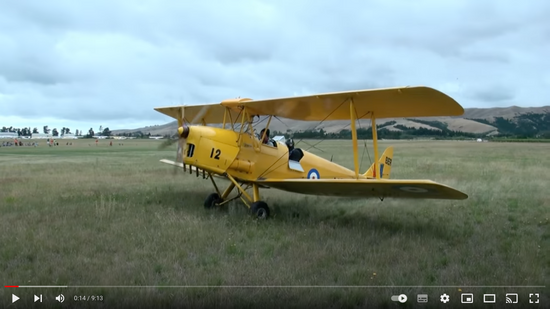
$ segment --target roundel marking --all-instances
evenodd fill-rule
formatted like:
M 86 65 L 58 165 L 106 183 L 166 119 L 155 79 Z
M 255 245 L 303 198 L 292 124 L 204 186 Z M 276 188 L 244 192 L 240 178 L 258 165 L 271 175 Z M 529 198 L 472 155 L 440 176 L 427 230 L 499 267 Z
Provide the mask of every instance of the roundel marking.
M 428 192 L 428 190 L 423 188 L 413 187 L 399 187 L 399 189 L 406 192 L 415 193 L 424 193 Z
M 310 179 L 320 179 L 320 175 L 318 171 L 315 169 L 311 169 L 308 173 L 307 178 Z

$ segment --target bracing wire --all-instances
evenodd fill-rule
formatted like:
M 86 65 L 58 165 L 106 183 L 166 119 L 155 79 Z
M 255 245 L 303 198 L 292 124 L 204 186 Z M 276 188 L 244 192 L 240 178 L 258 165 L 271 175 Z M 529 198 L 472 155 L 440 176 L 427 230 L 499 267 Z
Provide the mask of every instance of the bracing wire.
M 370 152 L 369 154 L 367 144 L 365 140 L 363 140 L 364 142 L 364 146 L 363 151 L 361 157 L 359 169 L 361 172 L 362 168 L 362 165 L 365 152 L 367 152 L 368 157 L 372 165 L 372 161 L 370 157 Z M 358 122 L 360 130 L 361 129 L 362 129 L 360 118 L 356 117 L 358 116 L 357 110 L 354 105 L 354 110 L 357 122 Z M 351 125 L 351 124 L 352 123 L 348 124 Z M 372 128 L 372 123 L 371 126 Z
M 349 99 L 345 99 L 324 118 L 318 123 L 310 127 L 306 130 L 310 130 L 317 127 L 325 121 Z M 373 161 L 368 150 L 368 148 L 366 140 L 362 140 L 364 141 L 364 148 L 361 157 L 360 169 L 361 169 L 364 157 L 365 152 L 366 152 L 371 165 Z M 324 138 L 317 142 L 312 145 L 308 143 L 303 141 L 303 138 L 294 144 L 297 144 L 301 142 L 309 146 L 311 146 L 305 150 L 307 151 L 312 148 L 325 152 L 315 146 L 326 140 Z M 358 120 L 359 128 L 362 129 L 361 122 L 360 120 L 365 116 L 369 114 L 370 112 L 364 114 L 359 117 L 356 108 L 355 109 L 356 119 Z M 260 175 L 261 176 L 268 172 L 284 155 L 279 158 Z M 286 128 L 291 129 L 290 127 L 277 116 L 272 116 L 275 118 L 285 126 Z M 343 126 L 341 130 L 346 128 L 352 124 L 349 123 Z M 264 118 L 264 119 L 256 123 L 256 125 L 262 122 L 268 118 Z
M 311 147 L 305 150 L 307 151 L 312 148 L 314 148 L 322 152 L 326 152 L 325 151 L 319 148 L 314 147 L 321 142 L 325 140 L 323 139 L 315 144 L 313 145 L 310 144 L 306 142 L 301 139 L 300 141 L 309 146 Z M 273 116 L 289 129 L 291 129 L 290 127 L 279 118 L 277 116 Z

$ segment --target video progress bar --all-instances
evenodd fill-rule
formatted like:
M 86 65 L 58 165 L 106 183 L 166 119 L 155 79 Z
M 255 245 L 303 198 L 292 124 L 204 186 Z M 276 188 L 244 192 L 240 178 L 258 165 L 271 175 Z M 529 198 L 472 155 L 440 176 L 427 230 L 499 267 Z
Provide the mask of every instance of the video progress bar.
M 70 286 L 45 285 L 6 285 L 3 287 L 8 288 L 67 288 Z
M 118 285 L 110 286 L 106 285 L 94 286 L 83 286 L 73 285 L 69 286 L 53 285 L 5 285 L 4 288 L 546 288 L 546 286 L 539 286 L 535 285 L 531 286 L 421 286 L 423 285 L 417 286 L 347 286 L 303 285 L 274 285 L 252 286 L 247 285 L 243 286 L 220 286 L 198 285 L 176 286 L 128 286 Z

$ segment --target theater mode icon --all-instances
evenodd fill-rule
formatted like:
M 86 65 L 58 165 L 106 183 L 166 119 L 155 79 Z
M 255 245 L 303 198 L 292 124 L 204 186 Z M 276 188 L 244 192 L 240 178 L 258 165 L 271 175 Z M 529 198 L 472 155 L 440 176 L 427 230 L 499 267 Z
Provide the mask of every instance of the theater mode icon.
M 484 294 L 483 298 L 483 302 L 486 303 L 496 303 L 496 294 Z

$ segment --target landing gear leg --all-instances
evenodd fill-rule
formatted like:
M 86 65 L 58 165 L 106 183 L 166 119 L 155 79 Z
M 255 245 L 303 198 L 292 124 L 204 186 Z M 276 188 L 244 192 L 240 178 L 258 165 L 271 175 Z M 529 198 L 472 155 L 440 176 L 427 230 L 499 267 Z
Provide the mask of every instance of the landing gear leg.
M 260 219 L 268 219 L 270 212 L 267 203 L 260 201 L 259 188 L 257 184 L 253 184 L 253 197 L 250 196 L 237 182 L 231 175 L 227 175 L 227 177 L 232 183 L 240 192 L 240 197 L 243 202 L 250 210 L 253 215 Z
M 204 207 L 207 209 L 211 209 L 224 204 L 224 202 L 227 198 L 235 186 L 232 182 L 227 189 L 222 193 L 220 191 L 217 185 L 214 180 L 213 176 L 210 173 L 209 176 L 216 191 L 215 193 L 211 193 L 206 199 L 204 203 Z

